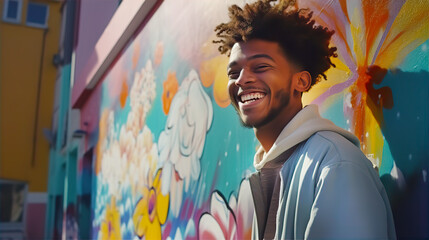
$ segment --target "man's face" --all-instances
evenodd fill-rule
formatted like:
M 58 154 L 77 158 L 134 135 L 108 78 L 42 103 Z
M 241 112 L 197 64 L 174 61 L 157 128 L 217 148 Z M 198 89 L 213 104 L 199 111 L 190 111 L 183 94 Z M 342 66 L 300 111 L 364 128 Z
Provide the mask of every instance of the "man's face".
M 290 99 L 293 92 L 291 87 L 292 77 L 294 73 L 294 69 L 291 63 L 287 60 L 278 43 L 255 39 L 245 42 L 236 43 L 232 48 L 228 67 L 228 74 L 229 80 L 228 84 L 229 96 L 241 119 L 244 126 L 249 127 L 258 128 L 277 120 L 286 114 L 289 109 Z

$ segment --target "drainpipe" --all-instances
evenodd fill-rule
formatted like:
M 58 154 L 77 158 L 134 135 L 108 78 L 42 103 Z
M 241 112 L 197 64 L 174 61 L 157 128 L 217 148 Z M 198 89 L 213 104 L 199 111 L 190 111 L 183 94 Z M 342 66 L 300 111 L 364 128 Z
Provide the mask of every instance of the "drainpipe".
M 37 138 L 37 134 L 39 119 L 39 110 L 40 100 L 41 84 L 43 76 L 43 64 L 45 52 L 45 48 L 46 36 L 48 32 L 48 29 L 46 28 L 43 33 L 42 48 L 42 50 L 40 60 L 39 69 L 38 84 L 37 88 L 36 105 L 36 109 L 34 125 L 33 132 L 33 143 L 32 154 L 31 167 L 35 167 L 36 156 Z

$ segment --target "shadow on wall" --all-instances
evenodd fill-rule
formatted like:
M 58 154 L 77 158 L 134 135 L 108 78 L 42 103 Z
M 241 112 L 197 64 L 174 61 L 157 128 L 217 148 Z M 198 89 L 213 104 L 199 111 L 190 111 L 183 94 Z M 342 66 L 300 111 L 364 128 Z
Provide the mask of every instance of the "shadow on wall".
M 370 66 L 368 72 L 370 79 L 366 86 L 368 93 L 367 103 L 378 122 L 386 141 L 389 145 L 391 154 L 394 160 L 392 174 L 383 174 L 381 178 L 391 201 L 398 238 L 429 238 L 429 210 L 428 206 L 429 200 L 429 186 L 427 180 L 429 153 L 429 73 L 424 71 L 418 72 L 404 72 L 400 70 L 391 70 L 383 69 L 377 66 Z

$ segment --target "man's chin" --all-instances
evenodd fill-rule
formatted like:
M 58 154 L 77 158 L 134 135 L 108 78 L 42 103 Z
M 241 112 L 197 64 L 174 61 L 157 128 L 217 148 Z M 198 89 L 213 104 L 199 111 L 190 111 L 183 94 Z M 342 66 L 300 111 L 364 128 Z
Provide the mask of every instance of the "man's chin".
M 240 117 L 240 120 L 241 124 L 243 127 L 257 129 L 267 125 L 268 124 L 273 120 L 275 116 L 274 113 L 276 112 L 273 112 L 273 113 L 266 117 L 261 119 L 254 119 L 244 118 L 244 119 Z
M 246 128 L 252 128 L 250 129 L 257 128 L 262 125 L 259 123 L 261 122 L 255 121 L 255 119 L 251 119 L 251 118 L 247 116 L 243 116 L 240 111 L 238 107 L 236 107 L 236 112 L 240 121 L 241 125 Z
M 255 125 L 248 123 L 244 122 L 240 117 L 240 122 L 243 127 L 248 128 L 252 128 L 253 130 L 254 126 Z
M 240 122 L 243 127 L 250 128 L 254 128 L 258 126 L 258 124 L 256 122 L 252 121 L 249 119 L 244 119 L 240 116 L 239 116 L 240 118 Z

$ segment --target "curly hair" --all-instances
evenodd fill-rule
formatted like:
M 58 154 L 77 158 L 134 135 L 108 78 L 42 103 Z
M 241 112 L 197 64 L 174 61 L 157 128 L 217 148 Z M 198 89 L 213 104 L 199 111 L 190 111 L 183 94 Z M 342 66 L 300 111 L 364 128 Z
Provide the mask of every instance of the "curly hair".
M 301 68 L 309 72 L 312 78 L 311 86 L 318 82 L 321 75 L 326 81 L 326 75 L 324 74 L 331 66 L 335 67 L 330 58 L 337 57 L 336 51 L 337 47 L 329 47 L 330 40 L 334 32 L 325 27 L 315 25 L 315 21 L 311 19 L 313 12 L 306 9 L 295 9 L 295 1 L 279 0 L 277 4 L 272 3 L 276 0 L 260 0 L 254 3 L 245 5 L 243 9 L 236 5 L 229 6 L 229 12 L 230 22 L 219 24 L 215 29 L 216 34 L 219 39 L 212 42 L 220 44 L 219 49 L 220 53 L 229 55 L 234 44 L 238 42 L 244 42 L 255 39 L 278 42 L 285 55 Z

